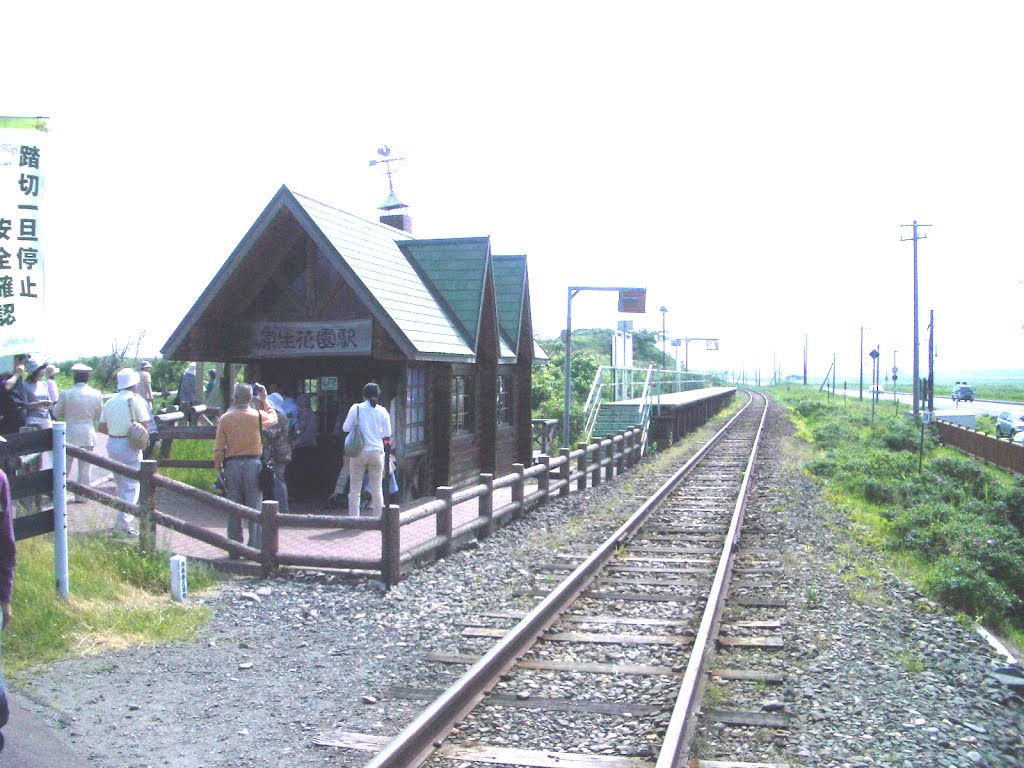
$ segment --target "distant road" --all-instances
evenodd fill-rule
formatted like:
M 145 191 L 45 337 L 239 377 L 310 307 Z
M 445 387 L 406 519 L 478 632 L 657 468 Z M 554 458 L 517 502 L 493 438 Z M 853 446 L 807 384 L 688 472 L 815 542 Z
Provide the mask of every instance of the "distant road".
M 954 402 L 950 397 L 934 397 L 935 411 L 957 411 L 982 415 L 997 416 L 1001 412 L 1008 409 L 1012 411 L 1024 411 L 1024 403 L 992 400 L 976 400 L 968 402 Z M 882 405 L 887 404 L 892 406 L 894 399 L 893 393 L 889 391 L 879 395 L 878 404 Z M 899 392 L 896 397 L 901 403 L 909 408 L 912 404 L 912 394 Z M 842 390 L 836 389 L 836 395 L 857 398 L 860 390 L 854 389 Z M 870 402 L 870 394 L 865 390 L 864 395 L 864 400 Z

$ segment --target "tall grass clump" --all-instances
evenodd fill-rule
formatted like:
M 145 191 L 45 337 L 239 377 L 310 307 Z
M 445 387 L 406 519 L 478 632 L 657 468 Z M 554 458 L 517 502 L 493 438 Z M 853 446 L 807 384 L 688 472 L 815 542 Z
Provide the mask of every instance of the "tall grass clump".
M 1018 633 L 1024 628 L 1024 482 L 954 450 L 940 447 L 934 429 L 925 428 L 923 448 L 924 459 L 918 471 L 921 427 L 907 416 L 877 407 L 872 424 L 870 402 L 849 401 L 828 403 L 824 395 L 805 391 L 778 392 L 775 396 L 788 407 L 800 435 L 809 436 L 815 451 L 805 468 L 826 484 L 832 494 L 850 508 L 866 514 L 874 521 L 882 546 L 914 565 L 924 590 L 953 609 L 983 619 L 996 628 Z
M 170 567 L 166 554 L 140 552 L 135 544 L 96 534 L 70 537 L 68 548 L 70 596 L 66 602 L 57 596 L 54 585 L 53 536 L 41 536 L 19 542 L 12 605 L 14 621 L 5 634 L 2 660 L 5 672 L 15 673 L 35 664 L 51 662 L 65 657 L 136 644 L 164 642 L 189 638 L 209 619 L 208 608 L 197 603 L 173 603 L 169 597 Z M 202 591 L 217 582 L 212 570 L 192 563 L 189 569 L 189 591 Z

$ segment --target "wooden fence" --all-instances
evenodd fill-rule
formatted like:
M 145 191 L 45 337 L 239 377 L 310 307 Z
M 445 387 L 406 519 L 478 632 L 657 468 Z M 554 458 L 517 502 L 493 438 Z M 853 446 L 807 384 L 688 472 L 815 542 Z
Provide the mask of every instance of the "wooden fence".
M 973 429 L 941 420 L 936 422 L 941 441 L 946 445 L 955 447 L 993 464 L 1020 474 L 1024 474 L 1024 444 L 990 436 Z
M 279 514 L 277 502 L 266 501 L 260 512 L 155 473 L 159 462 L 144 460 L 139 470 L 70 445 L 66 447 L 67 455 L 139 481 L 140 493 L 138 504 L 127 503 L 110 494 L 68 479 L 66 483 L 71 492 L 139 517 L 140 547 L 149 549 L 155 546 L 157 524 L 226 551 L 231 555 L 260 563 L 265 574 L 281 566 L 377 571 L 389 587 L 400 581 L 403 567 L 418 559 L 446 557 L 453 551 L 456 541 L 463 537 L 487 538 L 499 523 L 516 518 L 552 496 L 566 497 L 574 489 L 582 490 L 611 479 L 637 463 L 644 454 L 639 426 L 588 444 L 580 444 L 574 451 L 564 447 L 558 456 L 541 455 L 532 467 L 514 463 L 511 473 L 496 478 L 491 474 L 480 474 L 478 482 L 466 488 L 439 487 L 434 499 L 401 512 L 397 505 L 386 506 L 381 517 L 350 518 L 307 514 Z M 286 554 L 279 552 L 279 531 L 285 528 L 345 529 L 380 531 L 382 539 L 380 558 L 333 557 L 308 554 Z M 206 507 L 262 525 L 262 549 L 256 549 L 156 509 L 155 500 L 157 488 L 201 502 Z M 430 516 L 436 516 L 435 536 L 403 552 L 401 545 L 402 528 Z M 453 506 L 477 499 L 479 515 L 456 527 L 453 523 Z M 494 490 L 511 488 L 511 502 L 495 508 Z M 526 493 L 527 479 L 537 478 L 537 490 Z M 180 427 L 166 432 L 181 437 L 193 435 Z

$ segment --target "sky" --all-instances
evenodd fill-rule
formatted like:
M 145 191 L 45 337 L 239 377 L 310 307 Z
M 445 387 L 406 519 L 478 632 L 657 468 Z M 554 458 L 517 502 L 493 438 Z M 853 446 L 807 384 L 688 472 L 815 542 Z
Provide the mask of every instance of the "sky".
M 820 380 L 836 358 L 840 378 L 857 379 L 861 350 L 879 346 L 886 370 L 895 355 L 902 379 L 913 369 L 913 252 L 909 223 L 930 224 L 918 245 L 921 366 L 926 370 L 928 310 L 935 310 L 936 375 L 956 379 L 976 369 L 1024 368 L 1024 261 L 1015 228 L 1024 204 L 1024 113 L 1020 106 L 1024 4 L 1013 2 L 583 2 L 197 3 L 62 3 L 15 0 L 4 5 L 4 36 L 10 44 L 0 76 L 0 115 L 49 116 L 45 197 L 47 306 L 40 353 L 58 359 L 109 352 L 113 343 L 142 337 L 141 353 L 155 355 L 281 185 L 373 221 L 388 192 L 387 179 L 369 162 L 384 143 L 400 158 L 393 183 L 419 238 L 490 236 L 493 254 L 527 254 L 536 335 L 551 338 L 565 328 L 568 286 L 647 287 L 647 314 L 617 315 L 614 293 L 582 292 L 572 302 L 573 328 L 612 327 L 621 319 L 674 338 L 719 338 L 719 351 L 689 343 L 690 368 L 800 373 L 806 340 L 810 378 Z

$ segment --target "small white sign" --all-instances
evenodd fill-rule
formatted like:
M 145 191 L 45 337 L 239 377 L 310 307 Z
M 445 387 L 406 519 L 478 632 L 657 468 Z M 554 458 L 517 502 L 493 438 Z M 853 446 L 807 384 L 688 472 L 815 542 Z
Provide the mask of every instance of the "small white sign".
M 933 419 L 933 414 L 929 411 L 922 411 L 920 415 L 921 415 L 922 424 L 927 425 L 931 423 Z
M 171 595 L 173 600 L 177 602 L 182 602 L 186 600 L 188 595 L 187 578 L 187 562 L 185 557 L 181 555 L 175 555 L 170 560 Z

